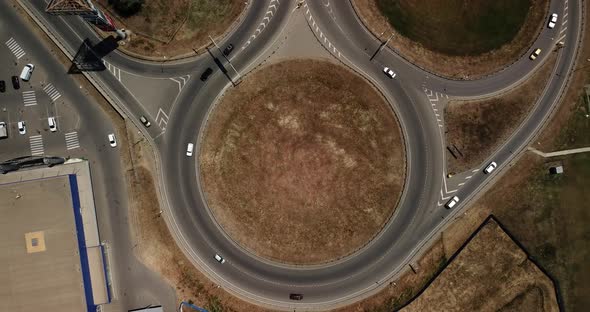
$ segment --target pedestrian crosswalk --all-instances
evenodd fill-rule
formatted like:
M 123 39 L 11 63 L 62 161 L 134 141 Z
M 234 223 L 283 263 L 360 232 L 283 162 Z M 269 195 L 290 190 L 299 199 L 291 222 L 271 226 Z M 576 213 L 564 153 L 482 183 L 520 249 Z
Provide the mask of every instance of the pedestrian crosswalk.
M 26 54 L 22 48 L 20 46 L 14 39 L 15 38 L 10 38 L 6 43 L 6 44 L 8 47 L 16 57 L 18 59 L 19 59 Z
M 60 99 L 61 95 L 57 89 L 50 83 L 43 88 L 43 89 L 54 103 L 59 97 Z
M 35 135 L 37 136 L 33 136 L 29 137 L 29 142 L 31 151 L 31 155 L 36 156 L 43 155 L 44 151 L 43 140 L 41 135 Z
M 78 148 L 80 147 L 77 132 L 73 131 L 75 132 L 66 133 L 65 135 L 66 145 L 66 149 L 69 150 L 73 149 Z
M 32 106 L 37 105 L 37 103 L 35 91 L 25 91 L 22 93 L 24 106 Z

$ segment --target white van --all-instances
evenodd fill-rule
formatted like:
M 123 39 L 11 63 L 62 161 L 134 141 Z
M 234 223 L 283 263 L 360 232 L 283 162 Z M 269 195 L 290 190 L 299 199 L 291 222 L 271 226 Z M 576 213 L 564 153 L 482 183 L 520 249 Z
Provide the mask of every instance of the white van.
M 34 65 L 32 64 L 27 64 L 23 69 L 20 76 L 20 79 L 24 81 L 29 81 L 29 80 L 31 77 L 32 73 L 34 70 Z
M 55 117 L 48 117 L 48 123 L 50 131 L 53 132 L 57 131 L 57 126 L 56 122 Z

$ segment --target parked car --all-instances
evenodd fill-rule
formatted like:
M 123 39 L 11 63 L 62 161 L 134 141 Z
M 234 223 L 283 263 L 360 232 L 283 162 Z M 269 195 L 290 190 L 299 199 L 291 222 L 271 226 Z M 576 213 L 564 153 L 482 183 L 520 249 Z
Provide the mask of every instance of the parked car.
M 537 49 L 533 51 L 534 52 L 530 55 L 530 59 L 532 60 L 535 60 L 540 54 L 542 50 L 539 48 L 537 48 Z
M 492 163 L 488 164 L 484 170 L 484 173 L 488 174 L 492 172 L 493 170 L 497 168 L 497 163 L 495 162 L 490 162 Z
M 213 71 L 209 66 L 202 74 L 200 77 L 200 80 L 204 82 L 205 81 L 207 80 L 212 73 Z
M 20 82 L 18 76 L 12 76 L 11 78 L 12 84 L 14 89 L 16 90 L 20 89 Z
M 112 134 L 108 134 L 108 140 L 110 144 L 111 147 L 116 147 L 117 145 L 117 143 L 116 138 L 114 133 L 110 133 Z
M 387 76 L 392 79 L 396 77 L 396 73 L 391 69 L 388 67 L 384 67 L 383 71 L 386 75 Z
M 28 64 L 26 65 L 25 65 L 21 73 L 20 78 L 21 79 L 24 81 L 29 81 L 34 70 L 34 67 L 36 67 L 32 64 Z
M 188 143 L 187 146 L 186 152 L 186 156 L 190 157 L 194 155 L 193 154 L 194 144 L 192 143 Z
M 224 258 L 217 254 L 215 254 L 215 260 L 222 264 L 225 263 L 225 259 Z
M 140 121 L 146 128 L 151 126 L 151 123 L 147 120 L 145 116 L 141 116 L 140 119 Z
M 450 209 L 457 205 L 459 201 L 459 197 L 457 196 L 453 196 L 445 205 L 446 208 L 449 209 Z
M 223 51 L 223 53 L 225 56 L 229 56 L 229 54 L 233 51 L 234 47 L 233 44 L 229 44 Z
M 2 92 L 2 93 L 6 91 L 6 87 L 5 82 L 4 80 L 0 80 L 0 92 Z
M 53 132 L 57 131 L 57 126 L 56 122 L 55 117 L 48 117 L 48 123 L 50 131 Z
M 26 125 L 24 121 L 19 121 L 17 124 L 19 132 L 19 133 L 23 135 L 26 134 Z
M 548 28 L 551 29 L 553 29 L 556 25 L 558 17 L 558 14 L 554 13 L 552 14 L 551 15 L 548 24 Z
M 293 293 L 289 295 L 289 298 L 292 300 L 301 300 L 303 299 L 303 295 L 301 294 L 297 294 Z

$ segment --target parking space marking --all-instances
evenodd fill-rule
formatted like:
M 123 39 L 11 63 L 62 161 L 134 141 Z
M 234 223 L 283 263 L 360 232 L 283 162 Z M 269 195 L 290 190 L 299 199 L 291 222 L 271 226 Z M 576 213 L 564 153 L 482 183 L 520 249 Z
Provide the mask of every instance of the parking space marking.
M 25 91 L 22 93 L 24 106 L 32 106 L 37 105 L 37 103 L 35 91 Z
M 60 99 L 61 95 L 57 89 L 50 83 L 43 88 L 43 89 L 53 102 L 55 102 L 59 97 Z
M 69 150 L 73 149 L 78 148 L 80 147 L 79 142 L 78 136 L 76 131 L 68 133 L 65 134 L 66 145 L 66 149 Z
M 43 144 L 42 135 L 38 135 L 34 136 L 30 136 L 29 139 L 30 147 L 31 151 L 31 155 L 36 156 L 43 155 L 44 153 L 44 148 Z
M 6 43 L 6 44 L 11 51 L 16 56 L 17 60 L 24 56 L 26 54 L 25 52 L 15 40 L 15 39 L 11 37 Z

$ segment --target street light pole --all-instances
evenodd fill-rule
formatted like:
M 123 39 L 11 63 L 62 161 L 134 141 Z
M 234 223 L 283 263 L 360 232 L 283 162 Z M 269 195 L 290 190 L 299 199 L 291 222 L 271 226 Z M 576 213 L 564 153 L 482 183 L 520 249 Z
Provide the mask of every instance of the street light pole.
M 219 51 L 223 56 L 229 64 L 231 67 L 236 73 L 236 84 L 239 84 L 241 77 L 239 73 L 236 69 L 231 62 L 223 52 L 211 36 L 209 34 L 209 37 L 212 42 Z
M 382 43 L 372 56 L 371 56 L 370 60 L 373 60 L 380 51 L 384 49 L 384 48 L 388 43 L 394 36 L 394 33 L 392 33 L 386 41 Z

